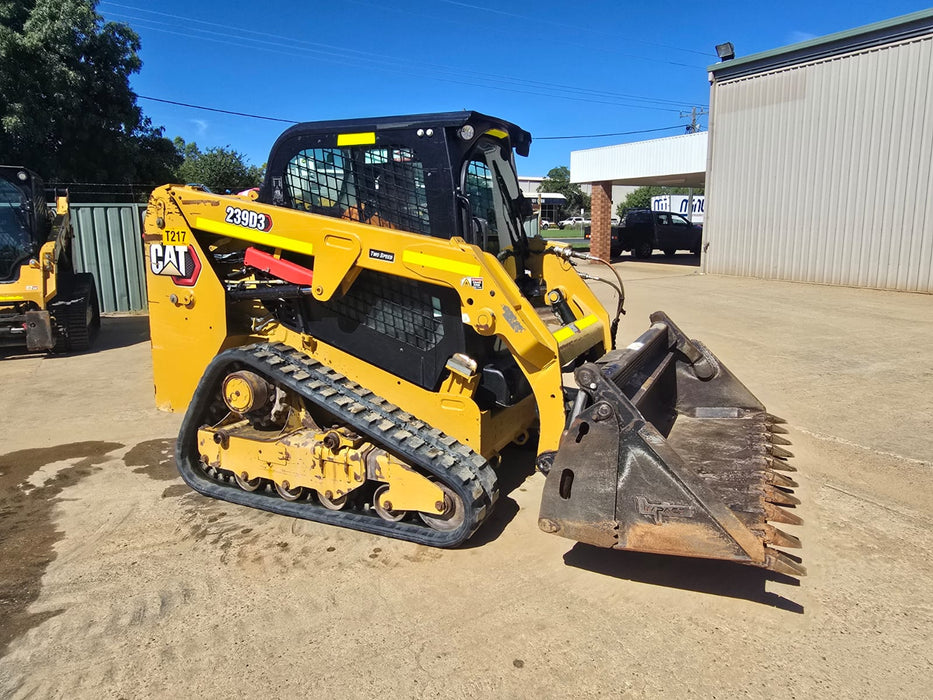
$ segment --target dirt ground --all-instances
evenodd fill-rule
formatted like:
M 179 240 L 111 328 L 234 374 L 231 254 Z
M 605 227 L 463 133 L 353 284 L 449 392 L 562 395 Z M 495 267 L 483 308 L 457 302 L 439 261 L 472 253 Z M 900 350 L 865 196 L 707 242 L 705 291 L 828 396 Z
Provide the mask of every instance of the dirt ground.
M 805 526 L 786 528 L 803 539 L 808 576 L 798 580 L 732 564 L 599 550 L 540 532 L 535 521 L 544 477 L 514 472 L 491 520 L 464 549 L 443 551 L 251 510 L 194 495 L 176 474 L 170 453 L 181 416 L 154 410 L 146 317 L 106 317 L 97 351 L 68 357 L 10 356 L 0 358 L 0 662 L 0 698 L 71 698 L 284 696 L 501 697 L 928 697 L 933 671 L 933 541 L 933 297 L 699 275 L 688 265 L 625 261 L 620 264 L 629 298 L 620 337 L 625 344 L 645 329 L 649 312 L 663 308 L 689 334 L 704 341 L 772 411 L 789 421 Z

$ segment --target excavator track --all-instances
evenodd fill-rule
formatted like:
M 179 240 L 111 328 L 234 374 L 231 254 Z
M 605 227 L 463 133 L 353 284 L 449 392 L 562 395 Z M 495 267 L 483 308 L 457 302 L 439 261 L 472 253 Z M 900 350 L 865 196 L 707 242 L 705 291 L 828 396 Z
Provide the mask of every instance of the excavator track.
M 436 547 L 455 547 L 468 539 L 489 516 L 498 497 L 497 476 L 487 460 L 468 447 L 323 364 L 287 345 L 277 343 L 245 346 L 219 353 L 208 366 L 195 392 L 181 427 L 176 447 L 176 460 L 181 476 L 190 487 L 203 495 L 280 514 L 339 526 Z M 198 445 L 198 430 L 216 418 L 221 405 L 220 384 L 229 371 L 241 369 L 256 372 L 280 387 L 301 397 L 336 424 L 351 430 L 451 489 L 460 500 L 463 510 L 463 522 L 453 530 L 438 530 L 413 518 L 394 522 L 381 518 L 372 508 L 360 503 L 333 511 L 312 500 L 287 501 L 280 497 L 270 484 L 251 492 L 240 488 L 232 472 L 213 469 L 201 463 Z

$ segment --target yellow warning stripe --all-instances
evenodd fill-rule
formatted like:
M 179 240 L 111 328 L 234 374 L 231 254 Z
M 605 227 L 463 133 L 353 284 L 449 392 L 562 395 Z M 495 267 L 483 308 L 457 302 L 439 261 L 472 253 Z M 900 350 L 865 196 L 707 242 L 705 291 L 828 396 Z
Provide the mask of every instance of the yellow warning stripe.
M 19 296 L 0 296 L 0 301 L 20 301 L 25 299 L 25 297 Z
M 375 144 L 376 140 L 375 136 L 375 132 L 365 132 L 361 133 L 356 133 L 338 134 L 337 139 L 337 147 L 345 146 L 366 145 Z
M 554 338 L 560 343 L 592 325 L 599 319 L 594 315 L 589 315 L 559 329 L 553 333 Z
M 309 255 L 313 255 L 313 247 L 312 243 L 240 226 L 198 216 L 195 222 L 195 228 L 208 232 L 267 245 Z
M 571 326 L 566 326 L 559 329 L 552 334 L 558 342 L 561 342 L 572 336 L 578 332 Z
M 480 266 L 476 264 L 458 261 L 436 256 L 425 254 L 409 250 L 405 250 L 402 256 L 403 261 L 407 263 L 453 273 L 467 277 L 478 277 L 481 271 Z
M 494 128 L 487 131 L 486 133 L 491 136 L 501 139 L 505 139 L 508 137 L 508 133 L 503 130 Z

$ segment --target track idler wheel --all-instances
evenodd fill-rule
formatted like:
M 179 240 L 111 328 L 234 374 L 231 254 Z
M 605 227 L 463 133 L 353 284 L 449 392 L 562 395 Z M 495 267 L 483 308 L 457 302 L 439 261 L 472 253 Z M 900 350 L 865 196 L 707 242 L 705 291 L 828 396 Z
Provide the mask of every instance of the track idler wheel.
M 286 501 L 292 502 L 300 499 L 304 494 L 304 489 L 301 487 L 290 488 L 287 481 L 280 484 L 276 482 L 274 485 L 275 490 L 280 497 Z
M 343 496 L 335 497 L 329 492 L 318 492 L 318 500 L 326 509 L 337 511 L 342 510 L 348 501 L 348 495 L 344 494 Z
M 274 390 L 268 382 L 257 374 L 249 371 L 239 371 L 228 374 L 222 384 L 223 399 L 230 410 L 242 415 L 262 407 L 267 403 Z
M 436 530 L 443 531 L 450 531 L 455 530 L 462 525 L 465 515 L 463 505 L 461 499 L 445 484 L 439 483 L 437 484 L 444 493 L 444 500 L 445 510 L 443 514 L 438 515 L 419 512 L 419 516 L 423 522 Z
M 248 473 L 244 472 L 241 474 L 234 474 L 235 480 L 239 487 L 248 492 L 254 492 L 262 485 L 262 479 L 258 477 L 251 479 L 246 478 Z
M 383 484 L 377 488 L 373 496 L 373 507 L 377 514 L 382 518 L 390 522 L 397 522 L 403 519 L 406 515 L 406 511 L 399 511 L 393 510 L 385 505 L 382 496 L 388 492 L 391 487 L 387 484 Z M 390 501 L 387 506 L 391 506 Z

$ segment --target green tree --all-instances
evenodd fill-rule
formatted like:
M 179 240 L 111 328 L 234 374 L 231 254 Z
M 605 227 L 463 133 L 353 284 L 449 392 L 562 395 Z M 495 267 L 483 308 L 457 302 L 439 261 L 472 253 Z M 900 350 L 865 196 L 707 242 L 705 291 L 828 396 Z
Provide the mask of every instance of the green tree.
M 71 181 L 138 182 L 162 182 L 180 163 L 170 142 L 144 117 L 129 86 L 129 76 L 141 69 L 139 36 L 125 24 L 107 22 L 96 12 L 97 0 L 0 0 L 0 162 L 22 163 L 43 174 L 48 180 Z
M 657 196 L 671 194 L 689 194 L 690 189 L 681 187 L 651 186 L 641 186 L 629 194 L 617 207 L 616 214 L 621 218 L 629 209 L 646 208 L 650 208 L 652 197 Z M 696 196 L 705 194 L 703 188 L 694 188 L 692 193 Z
M 559 193 L 566 197 L 565 203 L 560 210 L 561 218 L 573 215 L 578 215 L 581 209 L 589 211 L 591 204 L 591 197 L 582 191 L 579 184 L 570 183 L 570 169 L 564 165 L 550 169 L 545 179 L 538 186 L 537 191 L 543 193 Z
M 175 151 L 183 160 L 177 171 L 176 179 L 182 182 L 203 184 L 213 191 L 221 193 L 228 191 L 235 192 L 260 185 L 263 175 L 263 168 L 249 164 L 245 156 L 229 147 L 213 147 L 202 152 L 195 142 L 186 142 L 180 137 L 175 137 L 174 142 Z

